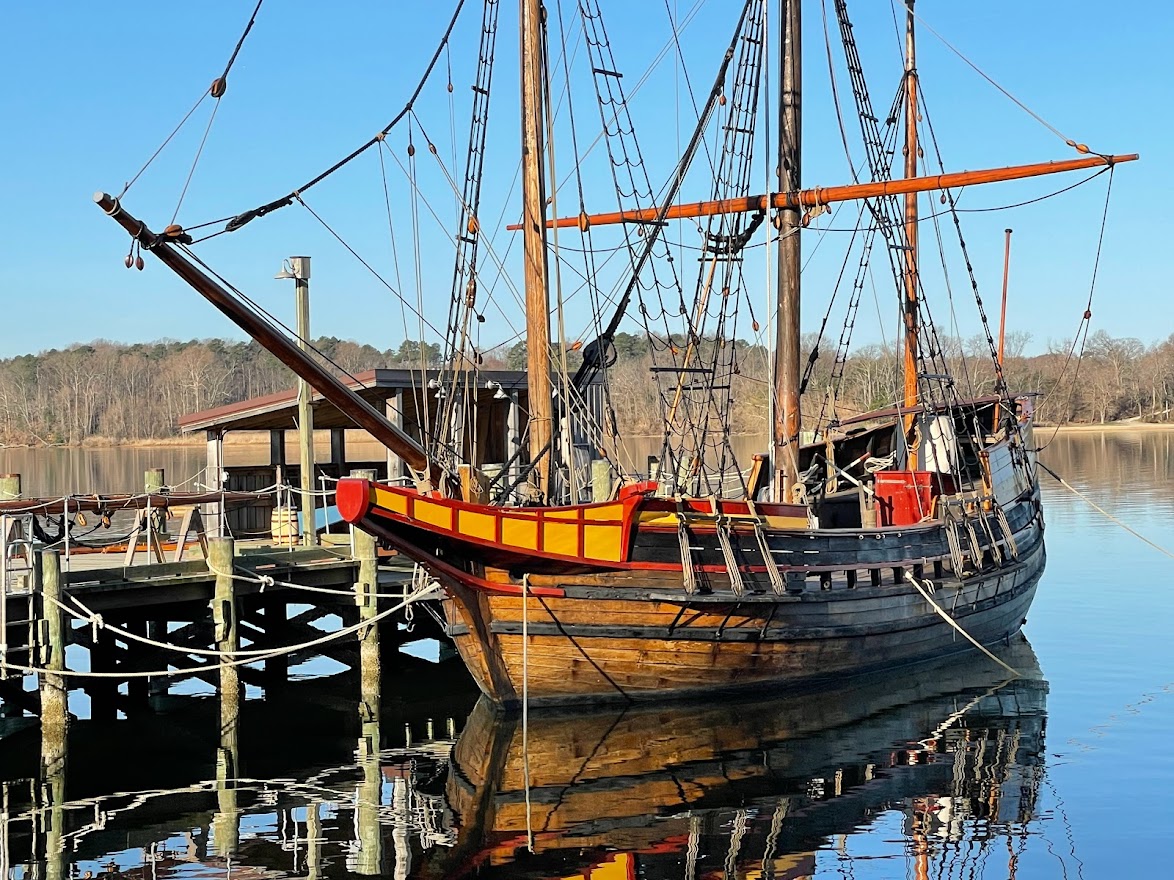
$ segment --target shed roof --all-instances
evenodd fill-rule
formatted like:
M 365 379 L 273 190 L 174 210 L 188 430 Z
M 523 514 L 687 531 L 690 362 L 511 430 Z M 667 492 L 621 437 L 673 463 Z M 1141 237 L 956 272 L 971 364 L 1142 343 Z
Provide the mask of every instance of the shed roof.
M 252 430 L 278 430 L 295 428 L 298 407 L 297 388 L 286 390 L 181 416 L 178 421 L 181 432 Z M 375 369 L 361 372 L 345 384 L 381 411 L 387 401 L 400 391 L 421 393 L 423 383 L 419 372 L 407 369 Z M 525 391 L 527 374 L 523 371 L 477 371 L 476 378 L 478 388 L 482 393 L 496 394 L 498 384 L 505 391 Z M 332 404 L 315 391 L 313 398 L 314 424 L 316 428 L 353 428 L 353 423 Z M 436 378 L 441 374 L 434 370 L 427 373 L 429 379 Z

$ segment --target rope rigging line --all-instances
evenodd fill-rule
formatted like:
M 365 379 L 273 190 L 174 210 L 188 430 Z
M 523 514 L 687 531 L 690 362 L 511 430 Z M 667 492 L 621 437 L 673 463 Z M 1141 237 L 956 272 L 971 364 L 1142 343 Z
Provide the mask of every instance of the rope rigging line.
M 1037 462 L 1037 466 L 1046 472 L 1064 487 L 1108 519 L 1142 541 L 1168 557 L 1174 558 L 1174 552 L 1171 551 L 1149 539 L 1132 528 L 1120 519 L 1107 511 L 1096 503 L 1089 497 L 1075 488 L 1042 462 Z
M 330 167 L 287 195 L 237 215 L 227 225 L 224 231 L 229 232 L 235 231 L 257 218 L 289 205 L 300 195 L 352 161 L 371 147 L 381 142 L 392 129 L 411 112 L 417 99 L 428 81 L 442 54 L 447 46 L 466 0 L 457 0 L 454 12 L 435 52 L 403 109 L 376 135 Z
M 1089 291 L 1086 307 L 1056 382 L 1057 387 L 1062 381 L 1078 345 L 1080 349 L 1069 390 L 1063 417 L 1058 420 L 1051 438 L 1044 444 L 1036 448 L 1036 452 L 1044 451 L 1055 439 L 1062 423 L 1071 418 L 1072 401 L 1076 390 L 1076 384 L 1088 339 L 1092 315 L 1092 306 L 1105 231 L 1114 175 L 1112 166 L 1109 166 L 1110 173 L 1106 193 Z M 1041 403 L 1041 407 L 1050 397 L 1050 393 Z
M 1092 152 L 1097 155 L 1106 155 L 1093 150 L 1069 138 L 1016 97 L 980 68 L 932 27 L 916 12 L 912 12 L 915 18 L 948 49 L 996 89 L 1049 131 L 1070 146 L 1082 153 Z
M 217 101 L 205 131 L 171 222 L 174 223 L 208 136 L 219 105 L 219 100 L 225 92 L 228 75 L 243 45 L 255 22 L 263 0 L 258 0 L 251 16 L 233 50 L 222 74 L 214 80 L 209 88 L 202 92 L 200 97 L 176 127 L 151 156 L 138 172 L 126 183 L 117 198 L 121 199 L 131 187 L 154 161 L 173 138 L 183 127 L 205 98 L 210 96 Z M 223 222 L 231 218 L 224 218 L 213 223 Z

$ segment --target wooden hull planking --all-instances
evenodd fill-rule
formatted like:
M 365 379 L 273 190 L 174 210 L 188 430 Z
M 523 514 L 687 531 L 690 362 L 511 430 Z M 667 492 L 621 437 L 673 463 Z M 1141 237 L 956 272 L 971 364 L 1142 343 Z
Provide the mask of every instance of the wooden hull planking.
M 713 531 L 693 530 L 691 554 L 699 570 L 697 593 L 685 592 L 681 564 L 646 562 L 629 568 L 541 574 L 463 564 L 440 548 L 438 556 L 415 556 L 447 589 L 445 609 L 450 637 L 484 693 L 503 705 L 520 703 L 524 690 L 531 705 L 603 699 L 635 700 L 823 680 L 974 650 L 967 639 L 938 615 L 906 576 L 934 586 L 937 602 L 976 640 L 986 645 L 1004 640 L 1021 628 L 1046 560 L 1037 495 L 1033 494 L 1008 507 L 1011 541 L 990 525 L 972 530 L 959 578 L 945 527 L 939 522 L 901 529 L 771 531 L 766 541 L 789 589 L 772 589 L 759 544 L 744 534 L 730 533 L 742 580 L 742 594 L 736 593 Z M 631 540 L 631 554 L 668 559 L 668 538 L 659 527 L 640 527 Z M 391 532 L 375 517 L 362 523 L 412 554 L 419 554 L 420 535 Z M 530 598 L 523 602 L 523 579 Z

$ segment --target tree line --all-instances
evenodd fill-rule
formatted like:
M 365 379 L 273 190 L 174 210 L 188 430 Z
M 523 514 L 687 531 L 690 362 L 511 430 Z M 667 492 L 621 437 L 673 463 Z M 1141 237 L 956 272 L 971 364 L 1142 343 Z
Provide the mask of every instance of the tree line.
M 118 441 L 141 441 L 176 436 L 179 416 L 292 387 L 292 374 L 257 343 L 209 339 L 182 342 L 171 340 L 132 345 L 100 341 L 0 360 L 0 444 L 79 444 L 97 437 Z M 1003 374 L 1012 393 L 1032 395 L 1039 421 L 1100 424 L 1127 419 L 1167 422 L 1174 407 L 1174 336 L 1149 346 L 1134 338 L 1115 338 L 1102 331 L 1089 336 L 1081 357 L 1059 348 L 1033 355 L 1024 354 L 1029 336 L 1013 333 L 1008 342 Z M 804 399 L 805 422 L 809 426 L 821 409 L 843 417 L 893 404 L 900 383 L 901 355 L 893 346 L 872 345 L 859 348 L 837 366 L 834 349 L 823 345 L 814 360 Z M 620 430 L 630 433 L 659 433 L 663 422 L 663 400 L 650 371 L 654 361 L 647 338 L 619 333 L 615 341 L 616 362 L 608 371 Z M 352 341 L 326 337 L 314 340 L 313 345 L 338 372 L 357 373 L 371 368 L 440 366 L 440 346 L 409 341 L 385 350 Z M 769 382 L 766 351 L 741 340 L 736 345 L 737 372 L 732 378 L 732 431 L 761 434 L 767 430 Z M 939 344 L 959 396 L 991 394 L 996 381 L 986 340 L 943 339 Z M 484 353 L 482 368 L 519 369 L 525 365 L 525 342 Z M 816 340 L 808 337 L 804 347 L 809 354 Z

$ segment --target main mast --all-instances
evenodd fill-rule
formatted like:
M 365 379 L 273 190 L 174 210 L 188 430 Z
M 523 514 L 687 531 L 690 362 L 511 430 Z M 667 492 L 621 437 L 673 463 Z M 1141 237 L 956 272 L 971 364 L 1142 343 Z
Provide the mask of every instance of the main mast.
M 913 419 L 911 412 L 918 404 L 917 360 L 919 327 L 918 224 L 918 196 L 915 191 L 905 194 L 905 260 L 904 283 L 905 292 L 903 317 L 905 330 L 904 347 L 904 407 L 906 411 L 904 422 L 906 433 L 911 428 Z M 907 14 L 905 71 L 906 106 L 906 133 L 904 175 L 907 180 L 918 177 L 918 78 L 916 68 L 914 25 L 914 0 L 906 0 Z M 907 465 L 910 470 L 916 469 L 916 453 L 911 450 Z
M 549 501 L 552 457 L 552 391 L 549 366 L 549 303 L 547 286 L 545 196 L 542 166 L 542 72 L 541 0 L 520 0 L 521 109 L 524 272 L 527 335 L 526 339 L 529 413 L 529 448 L 533 480 L 544 500 Z
M 785 502 L 792 501 L 792 489 L 798 482 L 798 443 L 801 424 L 800 397 L 800 231 L 802 223 L 802 208 L 788 205 L 778 210 L 779 262 L 776 324 L 776 345 L 774 366 L 775 422 L 773 430 L 774 499 Z M 778 169 L 780 193 L 799 191 L 801 178 L 801 89 L 801 0 L 781 0 L 782 38 Z

